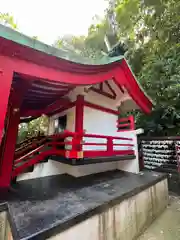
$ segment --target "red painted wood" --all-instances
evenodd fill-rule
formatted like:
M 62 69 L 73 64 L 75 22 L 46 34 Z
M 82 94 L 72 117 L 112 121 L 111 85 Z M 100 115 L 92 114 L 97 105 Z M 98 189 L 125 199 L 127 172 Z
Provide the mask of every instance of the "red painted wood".
M 15 177 L 24 171 L 26 168 L 36 164 L 37 163 L 43 160 L 44 160 L 45 157 L 49 155 L 47 154 L 51 154 L 51 151 L 43 153 L 42 153 L 31 159 L 29 159 L 20 166 L 15 168 L 13 171 L 12 176 L 12 178 Z
M 109 155 L 110 153 L 113 154 L 113 139 L 114 138 L 110 137 L 108 138 L 107 139 L 107 151 Z
M 62 99 L 58 100 L 51 104 L 46 107 L 45 112 L 47 113 L 52 112 L 62 107 L 69 105 L 71 105 L 72 102 L 68 99 L 66 98 L 67 99 L 63 98 L 60 98 Z
M 4 151 L 2 155 L 1 162 L 1 168 L 0 183 L 0 187 L 9 187 L 11 179 L 12 170 L 14 155 L 17 136 L 18 130 L 18 125 L 20 121 L 20 112 L 19 110 L 23 100 L 23 94 L 27 91 L 29 84 L 28 85 L 25 81 L 19 86 L 15 86 L 12 91 L 9 98 L 9 109 L 10 107 L 8 118 L 8 125 L 6 130 L 5 139 Z
M 120 123 L 116 126 L 119 128 L 127 127 L 129 126 L 130 128 L 130 123 L 122 123 L 124 124 Z M 119 129 L 119 130 L 120 130 L 121 129 Z
M 111 86 L 108 81 L 105 81 L 105 83 L 108 87 L 111 92 L 113 97 L 116 98 L 117 96 L 116 92 L 114 90 Z
M 100 86 L 96 87 L 93 86 L 89 89 L 99 94 L 109 98 L 112 99 L 116 99 L 116 95 L 117 96 L 115 92 L 112 88 L 108 82 L 109 81 L 105 81 L 105 82 L 99 84 L 99 85 Z M 106 84 L 111 93 L 110 95 L 110 93 L 105 91 L 103 88 L 103 85 Z
M 110 136 L 103 135 L 93 134 L 83 134 L 84 137 L 95 138 L 106 138 L 104 139 L 112 138 L 118 140 L 134 140 L 131 138 L 122 137 Z
M 85 106 L 91 108 L 104 112 L 109 113 L 115 115 L 119 116 L 117 115 L 119 115 L 119 111 L 114 110 L 104 107 L 100 106 L 96 104 L 91 103 L 87 101 L 85 101 Z
M 6 114 L 8 104 L 8 100 L 10 93 L 11 86 L 13 74 L 13 71 L 11 67 L 7 65 L 6 61 L 0 61 L 0 70 L 1 68 L 0 75 L 0 94 L 1 98 L 0 103 L 0 144 L 1 146 L 1 142 L 3 134 L 4 125 Z
M 89 89 L 97 93 L 106 97 L 114 100 L 116 97 L 117 96 L 111 95 L 111 94 L 101 90 L 94 87 L 92 87 Z
M 121 118 L 117 120 L 118 124 L 120 122 L 125 122 L 129 120 L 129 117 L 125 117 L 127 118 Z
M 134 154 L 134 150 L 114 150 L 114 146 L 133 146 L 133 144 L 122 144 L 124 143 L 114 144 L 113 141 L 114 139 L 123 140 L 132 140 L 132 138 L 126 138 L 120 137 L 108 136 L 93 134 L 85 134 L 81 132 L 79 133 L 66 131 L 64 133 L 51 136 L 49 137 L 53 140 L 39 147 L 22 157 L 16 160 L 14 165 L 15 169 L 13 171 L 12 177 L 14 177 L 23 172 L 26 168 L 35 164 L 43 160 L 46 156 L 53 155 L 60 155 L 65 156 L 68 158 L 74 158 L 78 159 L 79 157 L 78 153 L 79 149 L 78 147 L 83 145 L 96 146 L 107 146 L 106 150 L 87 150 L 83 151 L 83 156 L 86 157 L 99 157 L 114 156 L 119 155 Z M 98 138 L 102 138 L 107 139 L 107 143 L 103 143 L 89 142 L 91 143 L 85 142 L 79 142 L 79 139 L 83 137 Z M 63 144 L 72 145 L 72 149 L 68 151 L 69 150 L 58 150 L 55 148 L 59 145 L 65 145 Z M 72 136 L 72 141 L 66 141 L 61 143 L 56 141 L 56 139 L 58 139 L 63 136 L 66 137 Z M 45 150 L 42 152 L 43 148 L 48 145 L 48 146 L 52 146 L 50 150 Z M 22 163 L 22 165 L 20 166 L 16 166 L 20 163 Z M 34 155 L 39 152 L 39 155 Z M 28 158 L 31 157 L 30 159 Z
M 123 86 L 121 86 L 121 85 L 118 81 L 117 82 L 115 78 L 113 78 L 114 83 L 115 83 L 121 92 L 122 93 L 124 94 Z
M 75 102 L 72 102 L 67 99 L 61 99 L 57 101 L 40 110 L 25 110 L 25 109 L 21 111 L 21 117 L 27 117 L 31 116 L 34 117 L 38 117 L 42 115 L 43 114 L 47 115 L 51 115 L 57 113 L 59 113 L 63 111 L 67 110 L 67 109 L 72 107 L 75 106 Z
M 109 69 L 109 71 L 101 72 L 94 72 L 94 74 L 83 74 L 75 73 L 75 71 L 72 75 L 71 71 L 62 71 L 58 69 L 46 67 L 41 65 L 34 64 L 34 63 L 18 59 L 12 58 L 5 56 L 0 56 L 0 62 L 5 60 L 12 68 L 16 72 L 30 76 L 32 77 L 28 78 L 31 82 L 33 80 L 33 76 L 37 78 L 46 79 L 50 81 L 54 81 L 64 83 L 68 83 L 76 85 L 90 85 L 100 83 L 108 79 L 112 78 L 114 72 L 119 70 L 119 68 L 117 64 L 117 69 L 115 68 Z
M 128 116 L 130 117 L 125 118 L 121 118 L 117 120 L 117 124 L 118 132 L 131 130 L 135 130 L 135 126 L 134 119 L 133 115 Z M 130 127 L 127 129 L 128 128 L 123 129 L 125 127 Z
M 93 65 L 81 64 L 77 63 L 61 58 L 59 58 L 50 54 L 47 54 L 43 52 L 34 49 L 14 42 L 4 38 L 0 37 L 1 46 L 0 51 L 1 54 L 7 56 L 12 56 L 17 58 L 26 60 L 32 62 L 33 62 L 38 65 L 42 65 L 47 66 L 53 68 L 59 69 L 63 71 L 71 71 L 72 73 L 77 72 L 83 74 L 91 74 L 95 72 L 96 70 L 96 72 L 109 71 L 107 70 L 114 68 L 117 64 L 118 66 L 118 62 L 116 62 L 106 65 L 108 64 L 102 65 Z
M 130 117 L 129 115 L 130 127 L 131 130 L 135 130 L 135 123 L 134 118 L 132 115 Z
M 37 142 L 33 143 L 35 142 L 32 143 L 27 146 L 23 147 L 24 148 L 18 151 L 15 151 L 15 156 L 14 154 L 15 159 L 19 158 L 19 157 L 24 155 L 26 151 L 27 152 L 29 150 L 30 150 L 37 147 L 41 142 L 39 142 L 35 143 Z
M 84 110 L 84 96 L 80 95 L 78 95 L 77 98 L 76 102 L 75 123 L 75 132 L 78 133 L 82 133 L 83 131 L 83 126 Z
M 41 65 L 37 65 L 31 62 L 3 56 L 0 56 L 0 62 L 6 61 L 7 65 L 11 66 L 14 71 L 23 74 L 31 76 L 30 81 L 34 77 L 44 79 L 46 79 L 50 81 L 54 81 L 74 84 L 77 85 L 91 85 L 103 82 L 114 77 L 119 84 L 124 85 L 128 92 L 132 97 L 136 103 L 140 106 L 142 110 L 147 113 L 151 112 L 152 104 L 139 87 L 128 66 L 125 60 L 121 61 L 121 63 L 116 64 L 116 66 L 104 72 L 98 72 L 98 71 L 93 74 L 79 74 L 68 72 L 46 67 Z
M 44 148 L 47 144 L 46 144 L 44 145 L 43 145 L 39 147 L 38 147 L 30 152 L 26 154 L 18 159 L 15 160 L 15 164 L 19 163 L 23 161 L 27 158 L 33 155 Z
M 2 161 L 1 166 L 0 185 L 0 187 L 8 187 L 10 184 L 11 176 L 13 161 L 16 140 L 18 129 L 19 120 L 20 120 L 19 112 L 16 112 L 16 114 L 13 110 L 13 107 L 11 107 L 8 127 L 6 131 L 6 143 L 4 148 L 4 152 L 1 161 Z
M 60 113 L 65 111 L 75 106 L 76 102 L 72 102 L 68 103 L 67 105 L 65 105 L 62 107 L 54 111 L 46 113 L 48 116 L 52 116 L 52 115 Z
M 75 109 L 75 132 L 78 133 L 82 133 L 83 131 L 84 114 L 84 96 L 82 95 L 78 95 L 77 97 Z M 81 143 L 82 139 L 81 135 L 80 137 L 79 135 L 76 139 L 77 142 L 74 142 L 75 146 L 73 144 L 72 149 L 80 151 L 82 150 L 82 147 L 80 143 Z

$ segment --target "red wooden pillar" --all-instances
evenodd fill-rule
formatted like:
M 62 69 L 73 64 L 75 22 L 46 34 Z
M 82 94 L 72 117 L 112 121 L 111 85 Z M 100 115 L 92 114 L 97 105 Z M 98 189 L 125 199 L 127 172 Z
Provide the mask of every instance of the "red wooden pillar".
M 79 95 L 77 96 L 76 105 L 75 120 L 75 132 L 77 132 L 82 133 L 83 131 L 83 126 L 84 110 L 84 97 L 83 95 Z
M 22 103 L 23 97 L 23 95 L 26 91 L 28 87 L 28 83 L 24 82 L 19 85 L 14 87 L 16 88 L 14 90 L 13 88 L 9 97 L 8 106 L 8 110 L 6 118 L 6 129 L 3 141 L 3 147 L 0 162 L 0 188 L 6 188 L 10 186 L 11 180 L 12 171 L 14 156 L 16 142 L 18 130 L 18 127 L 20 119 L 20 107 Z
M 6 179 L 8 175 L 10 175 L 8 164 L 9 164 L 9 159 L 7 158 L 4 159 L 5 148 L 6 144 L 5 133 L 5 118 L 6 120 L 6 126 L 7 128 L 8 120 L 6 115 L 7 111 L 9 113 L 10 108 L 9 110 L 8 104 L 13 76 L 13 72 L 10 68 L 9 70 L 9 65 L 7 65 L 4 61 L 0 63 L 0 85 L 1 83 L 0 92 L 0 97 L 1 95 L 0 104 L 0 187 L 5 187 L 8 185 Z M 4 139 L 2 143 L 2 141 L 4 135 Z M 11 152 L 11 149 L 9 149 L 9 152 Z M 11 162 L 10 167 L 12 164 Z
M 82 134 L 83 133 L 83 129 L 84 113 L 84 96 L 82 95 L 78 95 L 77 97 L 75 109 L 76 109 L 75 112 L 75 132 L 78 133 Z M 81 140 L 82 140 L 80 136 L 80 138 L 79 141 L 76 142 L 79 142 L 79 146 L 78 144 L 77 150 L 80 151 L 82 150 L 82 145 L 80 144 Z
M 13 71 L 7 68 L 7 67 L 4 63 L 0 63 L 0 144 L 1 144 L 3 133 L 4 125 L 6 114 L 10 92 L 12 80 L 13 75 Z
M 11 105 L 10 108 L 9 112 L 7 128 L 5 136 L 5 143 L 4 150 L 3 152 L 1 162 L 2 160 L 1 166 L 0 183 L 0 187 L 9 187 L 11 180 L 12 169 L 14 157 L 15 148 L 18 130 L 18 128 L 20 117 L 19 108 L 17 108 L 13 105 Z

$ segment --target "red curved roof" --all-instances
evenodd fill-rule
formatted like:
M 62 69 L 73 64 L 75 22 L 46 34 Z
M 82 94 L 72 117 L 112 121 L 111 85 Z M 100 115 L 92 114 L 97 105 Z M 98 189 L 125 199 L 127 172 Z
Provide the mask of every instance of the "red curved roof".
M 126 61 L 123 57 L 115 58 L 106 58 L 102 60 L 93 62 L 88 62 L 87 59 L 76 60 L 67 57 L 63 51 L 63 58 L 60 54 L 62 51 L 39 42 L 40 41 L 33 40 L 17 32 L 8 29 L 8 35 L 6 32 L 7 28 L 3 27 L 4 35 L 0 33 L 0 61 L 9 66 L 9 68 L 15 72 L 13 82 L 14 86 L 18 84 L 21 85 L 22 81 L 28 81 L 28 88 L 22 93 L 24 99 L 22 108 L 27 109 L 32 109 L 36 110 L 41 109 L 59 99 L 77 86 L 84 85 L 91 85 L 103 82 L 108 80 L 113 79 L 121 86 L 125 88 L 136 103 L 145 113 L 149 113 L 152 108 L 152 101 L 148 98 L 140 87 Z M 0 30 L 2 27 L 0 24 Z

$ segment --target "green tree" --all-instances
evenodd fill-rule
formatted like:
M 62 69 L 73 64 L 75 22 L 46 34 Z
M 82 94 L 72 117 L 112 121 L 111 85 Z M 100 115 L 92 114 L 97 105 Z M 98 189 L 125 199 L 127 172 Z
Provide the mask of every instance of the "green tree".
M 0 23 L 4 25 L 12 28 L 17 29 L 17 25 L 14 20 L 13 16 L 12 16 L 8 13 L 0 13 Z
M 40 134 L 45 135 L 47 133 L 49 121 L 47 116 L 43 115 L 42 116 L 27 123 L 23 123 L 19 124 L 18 138 L 17 142 L 21 142 L 30 137 L 37 136 L 40 132 Z

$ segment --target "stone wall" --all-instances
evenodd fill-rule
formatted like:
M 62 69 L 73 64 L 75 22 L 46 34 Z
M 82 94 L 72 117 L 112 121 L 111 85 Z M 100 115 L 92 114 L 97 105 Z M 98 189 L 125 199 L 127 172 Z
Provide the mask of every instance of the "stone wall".
M 105 211 L 100 214 L 94 216 L 78 224 L 55 236 L 49 238 L 49 240 L 64 240 L 68 239 L 89 240 L 134 240 L 143 232 L 160 213 L 164 210 L 168 203 L 168 196 L 167 179 L 160 182 L 136 195 L 121 202 L 112 207 Z
M 0 240 L 13 240 L 10 227 L 9 223 L 7 219 L 7 213 L 5 212 L 0 212 Z

